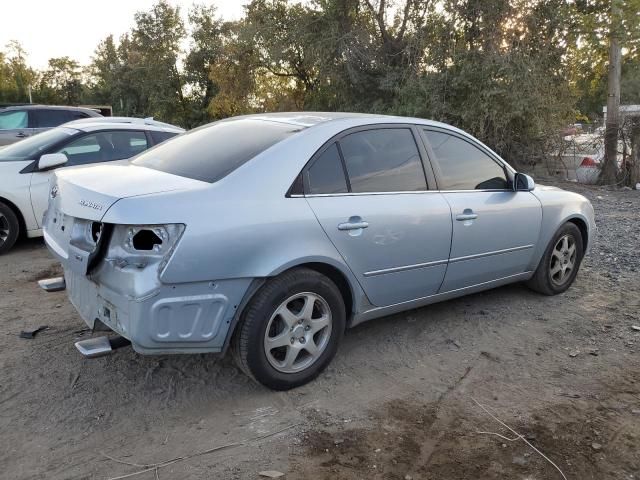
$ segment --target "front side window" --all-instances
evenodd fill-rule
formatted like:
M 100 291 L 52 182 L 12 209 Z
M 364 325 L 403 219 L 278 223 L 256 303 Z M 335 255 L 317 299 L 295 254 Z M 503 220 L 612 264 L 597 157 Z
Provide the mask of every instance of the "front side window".
M 17 161 L 36 160 L 45 152 L 50 148 L 54 148 L 56 144 L 61 144 L 66 140 L 78 134 L 78 130 L 64 127 L 60 127 L 45 131 L 0 149 L 0 162 L 7 161 Z
M 180 135 L 147 151 L 132 161 L 133 164 L 193 179 L 211 183 L 216 182 L 270 147 L 301 130 L 301 127 L 283 123 L 266 121 L 248 118 L 218 122 L 195 129 Z
M 440 190 L 477 190 L 496 189 L 500 190 L 509 188 L 505 169 L 480 149 L 465 140 L 449 134 L 435 131 L 424 130 L 435 156 L 435 161 L 439 168 L 441 175 L 439 186 Z
M 5 112 L 0 113 L 0 130 L 7 130 L 16 129 L 27 128 L 28 124 L 28 116 L 26 111 L 17 111 L 13 111 Z
M 306 193 L 311 194 L 325 194 L 346 193 L 348 190 L 345 175 L 337 145 L 334 142 L 330 147 L 325 150 L 313 163 L 306 172 L 308 189 Z
M 425 176 L 417 146 L 411 130 L 407 128 L 385 128 L 362 131 L 350 134 L 341 139 L 340 143 L 352 191 L 357 193 L 372 192 L 387 192 L 422 191 L 427 189 Z
M 110 131 L 90 134 L 73 141 L 57 151 L 66 155 L 69 160 L 68 165 L 81 165 L 100 162 L 120 160 L 130 158 L 147 149 L 147 140 L 144 132 L 119 131 Z

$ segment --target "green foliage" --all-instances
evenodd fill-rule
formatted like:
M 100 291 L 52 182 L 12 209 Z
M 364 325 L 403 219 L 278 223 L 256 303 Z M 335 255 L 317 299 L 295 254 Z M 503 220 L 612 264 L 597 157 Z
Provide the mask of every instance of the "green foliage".
M 563 126 L 585 116 L 597 117 L 605 101 L 608 33 L 613 28 L 624 46 L 622 101 L 640 103 L 640 0 L 614 0 L 621 14 L 611 15 L 611 0 L 306 0 L 252 0 L 245 8 L 245 15 L 236 22 L 225 22 L 216 16 L 215 8 L 196 4 L 188 13 L 186 24 L 179 9 L 164 0 L 160 0 L 148 11 L 136 13 L 132 30 L 116 40 L 110 35 L 97 46 L 91 65 L 84 69 L 67 57 L 51 59 L 47 69 L 41 73 L 27 67 L 26 54 L 15 41 L 0 53 L 0 102 L 27 102 L 29 84 L 35 101 L 75 104 L 88 103 L 112 105 L 116 114 L 154 117 L 190 127 L 230 115 L 279 110 L 336 110 L 408 115 L 446 121 L 471 132 L 518 166 L 534 163 L 547 154 Z

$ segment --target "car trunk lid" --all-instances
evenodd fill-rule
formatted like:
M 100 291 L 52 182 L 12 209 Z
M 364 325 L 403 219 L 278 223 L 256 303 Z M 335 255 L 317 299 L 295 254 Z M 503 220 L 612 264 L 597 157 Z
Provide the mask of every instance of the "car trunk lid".
M 56 183 L 51 190 L 50 195 L 57 210 L 71 217 L 97 221 L 102 219 L 109 208 L 120 199 L 163 192 L 201 187 L 208 184 L 203 182 L 143 167 L 127 164 L 93 166 L 89 168 L 78 168 L 62 170 L 56 174 Z

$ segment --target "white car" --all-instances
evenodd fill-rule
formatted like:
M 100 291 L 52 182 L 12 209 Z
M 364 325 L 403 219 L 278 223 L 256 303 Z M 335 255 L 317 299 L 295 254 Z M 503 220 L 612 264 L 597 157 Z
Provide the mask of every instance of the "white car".
M 99 118 L 73 121 L 30 137 L 0 150 L 0 255 L 12 247 L 20 236 L 35 237 L 42 235 L 42 221 L 49 197 L 49 182 L 53 170 L 127 159 L 184 131 L 182 128 L 149 119 L 120 118 L 107 120 Z

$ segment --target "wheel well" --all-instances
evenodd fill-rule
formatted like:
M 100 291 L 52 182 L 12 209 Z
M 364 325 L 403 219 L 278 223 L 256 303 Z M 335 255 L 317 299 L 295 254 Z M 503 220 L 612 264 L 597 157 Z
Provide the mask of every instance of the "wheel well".
M 588 242 L 588 229 L 586 223 L 581 219 L 577 218 L 573 218 L 568 221 L 576 225 L 579 229 L 580 230 L 583 243 L 583 251 L 586 251 Z
M 342 272 L 338 269 L 328 264 L 317 262 L 312 262 L 297 265 L 288 270 L 299 268 L 307 268 L 318 272 L 332 280 L 339 290 L 343 299 L 347 316 L 347 324 L 348 326 L 353 312 L 354 298 L 349 282 Z M 249 288 L 249 292 L 245 296 L 239 306 L 228 331 L 222 351 L 226 352 L 236 332 L 243 311 L 254 295 L 264 284 L 268 278 L 255 279 Z
M 340 291 L 345 305 L 345 310 L 347 315 L 347 319 L 349 319 L 353 311 L 353 303 L 354 303 L 352 290 L 348 281 L 342 272 L 337 268 L 325 263 L 314 263 L 307 263 L 295 266 L 295 268 L 308 268 L 316 271 L 324 275 L 333 281 Z
M 16 216 L 18 220 L 20 230 L 19 232 L 19 236 L 23 236 L 26 232 L 26 224 L 22 214 L 16 205 L 10 201 L 0 196 L 0 203 L 4 204 L 12 210 Z

